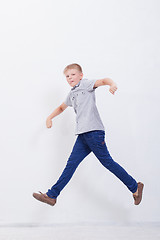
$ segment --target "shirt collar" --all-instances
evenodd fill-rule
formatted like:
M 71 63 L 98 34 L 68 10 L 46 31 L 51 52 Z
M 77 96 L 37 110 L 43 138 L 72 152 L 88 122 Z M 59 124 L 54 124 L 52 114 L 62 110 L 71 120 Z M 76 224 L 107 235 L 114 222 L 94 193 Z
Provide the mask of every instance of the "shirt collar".
M 78 87 L 79 87 L 81 79 L 78 84 L 74 86 L 71 90 L 73 90 Z

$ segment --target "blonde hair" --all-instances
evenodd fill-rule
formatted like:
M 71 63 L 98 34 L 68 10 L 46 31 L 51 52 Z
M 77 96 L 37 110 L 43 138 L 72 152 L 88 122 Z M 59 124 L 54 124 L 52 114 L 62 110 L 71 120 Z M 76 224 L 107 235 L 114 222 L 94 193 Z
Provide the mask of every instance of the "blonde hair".
M 70 69 L 76 69 L 82 73 L 82 68 L 79 64 L 73 63 L 74 64 L 67 65 L 64 70 L 63 73 L 65 74 L 66 71 Z

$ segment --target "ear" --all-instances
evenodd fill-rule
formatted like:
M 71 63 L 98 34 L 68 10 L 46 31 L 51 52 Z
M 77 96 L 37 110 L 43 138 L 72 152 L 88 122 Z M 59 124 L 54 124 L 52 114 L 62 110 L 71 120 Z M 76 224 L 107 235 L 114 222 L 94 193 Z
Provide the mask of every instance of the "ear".
M 80 74 L 82 80 L 83 77 L 83 73 Z

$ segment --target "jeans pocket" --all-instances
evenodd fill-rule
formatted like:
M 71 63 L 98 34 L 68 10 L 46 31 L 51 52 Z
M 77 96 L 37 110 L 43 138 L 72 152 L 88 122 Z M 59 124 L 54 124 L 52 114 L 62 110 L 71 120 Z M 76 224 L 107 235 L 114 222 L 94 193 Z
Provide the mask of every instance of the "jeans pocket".
M 97 131 L 95 135 L 95 139 L 96 147 L 101 151 L 105 145 L 105 132 L 103 131 L 99 131 L 101 130 Z
M 88 139 L 92 139 L 93 137 L 93 131 L 91 131 L 86 133 L 85 132 L 85 137 Z
M 98 137 L 100 139 L 104 139 L 105 137 L 105 132 L 103 130 L 99 130 L 97 131 L 96 132 L 96 137 Z

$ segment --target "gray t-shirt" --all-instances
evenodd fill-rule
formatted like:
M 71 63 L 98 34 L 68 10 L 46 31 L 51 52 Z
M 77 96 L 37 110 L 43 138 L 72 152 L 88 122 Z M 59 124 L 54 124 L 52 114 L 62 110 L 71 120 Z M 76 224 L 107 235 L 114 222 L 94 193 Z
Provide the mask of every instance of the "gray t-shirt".
M 97 80 L 94 80 L 82 79 L 76 86 L 72 88 L 64 102 L 67 106 L 69 106 L 73 107 L 76 114 L 76 129 L 75 133 L 76 135 L 95 130 L 105 130 L 104 126 L 102 122 L 96 106 L 95 97 L 95 89 L 93 88 L 96 81 Z

